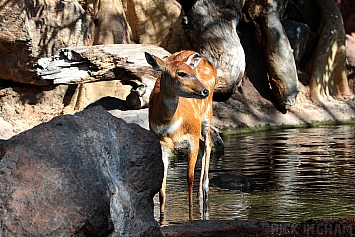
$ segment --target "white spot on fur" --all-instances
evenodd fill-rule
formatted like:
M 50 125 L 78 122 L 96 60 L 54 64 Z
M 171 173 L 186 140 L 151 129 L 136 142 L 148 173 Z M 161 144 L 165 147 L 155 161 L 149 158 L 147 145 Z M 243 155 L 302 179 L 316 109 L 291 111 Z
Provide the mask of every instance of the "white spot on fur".
M 208 193 L 209 191 L 209 179 L 208 178 L 204 180 L 203 183 L 203 189 L 205 193 Z
M 168 152 L 162 151 L 162 159 L 164 166 L 164 171 L 167 171 L 168 169 L 169 164 L 169 160 L 170 154 Z
M 183 119 L 181 118 L 174 123 L 167 125 L 159 125 L 159 126 L 153 123 L 151 123 L 151 127 L 152 129 L 156 134 L 165 135 L 173 133 L 180 128 L 181 125 L 183 121 Z

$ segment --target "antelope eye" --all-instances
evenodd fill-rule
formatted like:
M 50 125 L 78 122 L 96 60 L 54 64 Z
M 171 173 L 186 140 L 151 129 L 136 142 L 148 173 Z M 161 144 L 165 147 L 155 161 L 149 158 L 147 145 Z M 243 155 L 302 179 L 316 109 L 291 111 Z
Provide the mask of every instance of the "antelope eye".
M 177 75 L 181 77 L 185 77 L 188 75 L 184 72 L 177 72 Z

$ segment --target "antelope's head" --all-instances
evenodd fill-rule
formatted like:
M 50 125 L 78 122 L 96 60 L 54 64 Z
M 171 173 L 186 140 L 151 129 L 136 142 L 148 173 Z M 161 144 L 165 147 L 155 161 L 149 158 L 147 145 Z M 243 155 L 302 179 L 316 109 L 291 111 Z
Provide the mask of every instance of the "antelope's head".
M 164 93 L 168 93 L 172 96 L 176 95 L 188 98 L 197 98 L 201 99 L 206 98 L 209 94 L 209 92 L 196 77 L 193 70 L 197 67 L 201 60 L 201 57 L 197 53 L 191 54 L 186 62 L 175 60 L 168 60 L 165 62 L 160 58 L 149 53 L 145 52 L 145 56 L 148 63 L 151 65 L 154 70 L 162 72 L 161 85 L 161 89 Z

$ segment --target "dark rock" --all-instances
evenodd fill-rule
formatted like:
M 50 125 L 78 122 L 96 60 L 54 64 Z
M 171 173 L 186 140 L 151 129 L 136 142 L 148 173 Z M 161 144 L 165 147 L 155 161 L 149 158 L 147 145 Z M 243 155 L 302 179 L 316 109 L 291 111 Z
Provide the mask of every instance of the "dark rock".
M 154 219 L 153 208 L 153 197 L 160 189 L 163 176 L 163 166 L 159 141 L 149 132 L 135 124 L 128 124 L 123 121 L 112 116 L 101 107 L 97 106 L 76 114 L 57 117 L 50 121 L 13 137 L 6 141 L 0 141 L 0 236 L 158 236 L 162 236 L 158 224 Z
M 212 126 L 211 128 L 211 132 L 212 146 L 212 152 L 215 156 L 219 157 L 224 155 L 224 142 L 220 135 L 220 134 L 216 129 L 216 128 Z
M 303 237 L 305 236 L 310 237 L 325 236 L 329 237 L 342 236 L 353 236 L 355 231 L 355 220 L 352 216 L 348 218 L 337 218 L 326 220 L 311 220 L 299 223 L 285 222 L 265 222 L 255 221 L 233 220 L 224 220 L 192 221 L 177 225 L 166 226 L 162 228 L 163 237 L 191 237 L 195 236 L 204 237 L 213 237 L 217 236 L 230 237 L 270 237 L 274 236 L 293 237 Z
M 244 192 L 250 192 L 254 190 L 256 186 L 256 181 L 251 178 L 244 176 L 238 176 L 231 173 L 224 173 L 213 177 L 210 179 L 210 183 L 224 189 L 236 190 L 240 190 Z

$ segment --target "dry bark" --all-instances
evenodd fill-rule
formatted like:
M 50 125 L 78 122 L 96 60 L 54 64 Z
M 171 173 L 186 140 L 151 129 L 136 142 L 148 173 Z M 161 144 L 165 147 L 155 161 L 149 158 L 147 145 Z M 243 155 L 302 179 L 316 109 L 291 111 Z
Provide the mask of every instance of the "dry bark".
M 120 80 L 123 85 L 131 85 L 132 89 L 130 94 L 125 98 L 119 99 L 126 99 L 127 106 L 131 109 L 139 109 L 148 105 L 150 93 L 154 86 L 158 73 L 153 70 L 146 61 L 144 55 L 144 51 L 150 52 L 162 58 L 168 56 L 169 52 L 159 47 L 153 45 L 131 44 L 116 44 L 114 45 L 102 45 L 70 48 L 62 49 L 59 56 L 48 58 L 41 58 L 36 65 L 37 69 L 37 76 L 42 80 L 48 80 L 55 84 L 80 84 L 72 100 L 70 108 L 67 108 L 66 112 L 70 113 L 81 110 L 94 101 L 100 99 L 99 92 L 102 98 L 104 95 L 93 85 L 87 84 L 90 82 L 95 82 L 103 80 L 108 81 L 113 81 L 112 86 L 119 85 L 115 81 Z M 114 89 L 111 94 L 106 89 L 106 96 L 110 96 L 117 97 Z M 92 91 L 88 94 L 86 91 Z
M 292 50 L 288 39 L 281 23 L 280 19 L 287 4 L 287 0 L 271 0 L 267 1 L 261 0 L 251 0 L 246 3 L 244 11 L 247 13 L 249 19 L 255 22 L 260 31 L 257 35 L 262 42 L 264 47 L 264 53 L 268 70 L 269 83 L 270 83 L 273 94 L 281 111 L 286 112 L 288 107 L 295 104 L 298 93 L 298 79 L 296 70 L 296 66 Z
M 245 65 L 245 55 L 236 30 L 237 26 L 241 19 L 241 11 L 244 1 L 242 0 L 224 3 L 221 1 L 199 0 L 194 3 L 187 16 L 183 20 L 183 27 L 191 45 L 193 50 L 198 52 L 210 59 L 217 67 L 218 81 L 214 93 L 214 100 L 225 100 L 233 93 L 236 86 L 242 79 L 244 75 Z
M 130 26 L 132 34 L 132 41 L 142 44 L 150 44 L 162 47 L 172 53 L 180 50 L 190 48 L 180 23 L 182 16 L 182 9 L 179 3 L 174 0 L 163 1 L 157 0 L 122 0 L 128 24 Z
M 339 99 L 353 95 L 349 87 L 346 72 L 346 59 L 345 32 L 341 13 L 334 0 L 320 0 L 302 1 L 300 0 L 300 5 L 306 17 L 306 23 L 313 27 L 317 31 L 319 36 L 318 43 L 313 56 L 310 67 L 311 74 L 310 83 L 310 94 L 313 101 L 320 102 L 332 98 Z M 319 11 L 321 15 L 313 14 L 307 14 L 310 12 L 317 12 Z
M 130 41 L 129 29 L 127 23 L 127 22 L 121 0 L 96 0 L 94 6 L 95 4 L 95 15 L 98 23 L 96 28 L 94 44 L 97 45 L 115 44 L 122 43 L 129 43 Z

